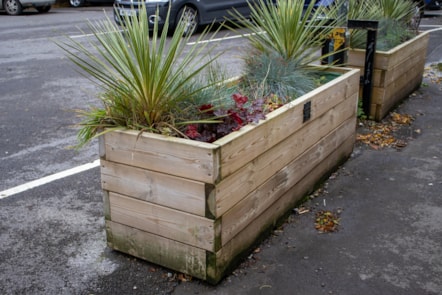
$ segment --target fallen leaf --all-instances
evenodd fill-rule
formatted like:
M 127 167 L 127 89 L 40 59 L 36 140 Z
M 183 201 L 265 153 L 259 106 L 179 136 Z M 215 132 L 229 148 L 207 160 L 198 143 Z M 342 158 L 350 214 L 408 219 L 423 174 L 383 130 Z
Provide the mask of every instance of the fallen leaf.
M 398 124 L 406 125 L 410 125 L 414 119 L 413 118 L 411 115 L 405 114 L 401 114 L 394 112 L 393 111 L 390 115 L 393 122 L 397 123 Z
M 328 232 L 332 232 L 337 231 L 337 228 L 339 224 L 339 214 L 326 210 L 321 210 L 316 213 L 315 225 L 315 229 L 323 233 Z
M 178 274 L 178 277 L 177 277 L 180 282 L 190 282 L 192 280 L 192 276 L 184 274 L 180 273 L 182 274 Z

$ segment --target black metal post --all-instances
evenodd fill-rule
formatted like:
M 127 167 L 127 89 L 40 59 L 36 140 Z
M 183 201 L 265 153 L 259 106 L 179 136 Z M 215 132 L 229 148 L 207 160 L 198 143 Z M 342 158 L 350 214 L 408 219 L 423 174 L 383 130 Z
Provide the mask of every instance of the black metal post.
M 372 91 L 373 70 L 374 62 L 374 58 L 376 47 L 376 39 L 377 35 L 378 21 L 351 20 L 349 20 L 348 25 L 349 29 L 366 29 L 367 31 L 366 49 L 364 65 L 364 71 L 362 79 L 361 77 L 362 88 L 363 86 L 362 92 L 363 112 L 368 116 L 370 115 L 370 111 Z
M 374 57 L 376 49 L 376 41 L 377 31 L 370 29 L 367 32 L 367 36 L 366 51 L 364 68 L 363 83 L 363 91 L 362 95 L 363 103 L 363 107 L 364 113 L 368 116 L 370 115 L 370 111 L 372 92 L 373 86 L 372 88 L 373 73 L 374 61 Z

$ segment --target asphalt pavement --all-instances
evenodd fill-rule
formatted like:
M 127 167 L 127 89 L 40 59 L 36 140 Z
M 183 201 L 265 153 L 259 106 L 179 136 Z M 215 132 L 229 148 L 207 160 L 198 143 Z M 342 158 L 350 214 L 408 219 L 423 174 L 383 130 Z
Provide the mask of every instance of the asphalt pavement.
M 405 100 L 394 112 L 413 117 L 412 124 L 399 126 L 393 133 L 402 144 L 383 148 L 357 143 L 351 158 L 326 181 L 321 189 L 291 215 L 287 221 L 249 255 L 236 270 L 215 286 L 202 282 L 106 248 L 98 168 L 54 182 L 50 190 L 43 186 L 25 192 L 16 197 L 0 199 L 0 294 L 252 294 L 370 294 L 442 294 L 442 95 L 441 72 L 428 69 L 422 87 Z M 442 30 L 430 32 L 430 44 L 427 55 L 427 65 L 442 63 Z M 322 212 L 331 212 L 338 222 L 335 232 L 321 233 L 315 228 L 316 217 Z M 438 15 L 423 23 L 428 30 L 442 25 L 442 16 Z M 84 186 L 91 179 L 97 179 L 95 187 Z M 360 125 L 357 131 L 362 132 L 367 129 L 367 125 Z M 384 124 L 390 124 L 387 117 Z

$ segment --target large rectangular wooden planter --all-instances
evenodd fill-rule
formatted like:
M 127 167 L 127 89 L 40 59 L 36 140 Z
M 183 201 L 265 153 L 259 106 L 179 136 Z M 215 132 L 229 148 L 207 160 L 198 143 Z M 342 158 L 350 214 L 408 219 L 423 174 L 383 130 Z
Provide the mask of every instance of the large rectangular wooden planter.
M 370 111 L 369 116 L 376 120 L 380 121 L 388 114 L 390 110 L 420 86 L 422 80 L 429 38 L 428 32 L 422 32 L 414 38 L 395 47 L 388 51 L 376 51 L 374 59 L 373 84 Z M 361 76 L 363 72 L 365 59 L 365 50 L 353 49 L 349 51 L 347 67 L 349 67 L 361 69 Z
M 101 137 L 100 146 L 102 186 L 104 192 L 104 203 L 108 246 L 117 250 L 216 284 L 238 261 L 254 245 L 307 193 L 324 177 L 351 154 L 355 140 L 356 116 L 359 82 L 359 69 L 333 69 L 343 74 L 326 84 L 271 113 L 257 125 L 249 125 L 210 144 L 190 140 L 134 131 L 111 132 Z

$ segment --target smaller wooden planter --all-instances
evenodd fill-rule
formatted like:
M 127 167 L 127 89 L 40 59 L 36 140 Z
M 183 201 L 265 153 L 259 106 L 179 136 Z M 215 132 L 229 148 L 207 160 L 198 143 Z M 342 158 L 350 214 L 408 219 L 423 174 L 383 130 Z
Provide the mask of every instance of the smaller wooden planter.
M 414 38 L 388 51 L 376 51 L 374 59 L 373 86 L 370 111 L 369 117 L 379 121 L 386 116 L 393 107 L 419 87 L 422 81 L 429 38 L 428 32 L 423 32 Z M 365 56 L 365 50 L 353 49 L 349 51 L 347 66 L 360 69 L 363 74 Z
M 326 84 L 267 115 L 267 119 L 256 125 L 249 125 L 210 144 L 190 140 L 134 131 L 117 131 L 108 133 L 100 138 L 101 176 L 104 200 L 107 239 L 109 247 L 216 284 L 264 234 L 273 228 L 280 219 L 327 174 L 350 155 L 354 146 L 359 80 L 359 70 L 338 68 L 333 70 L 343 74 Z

